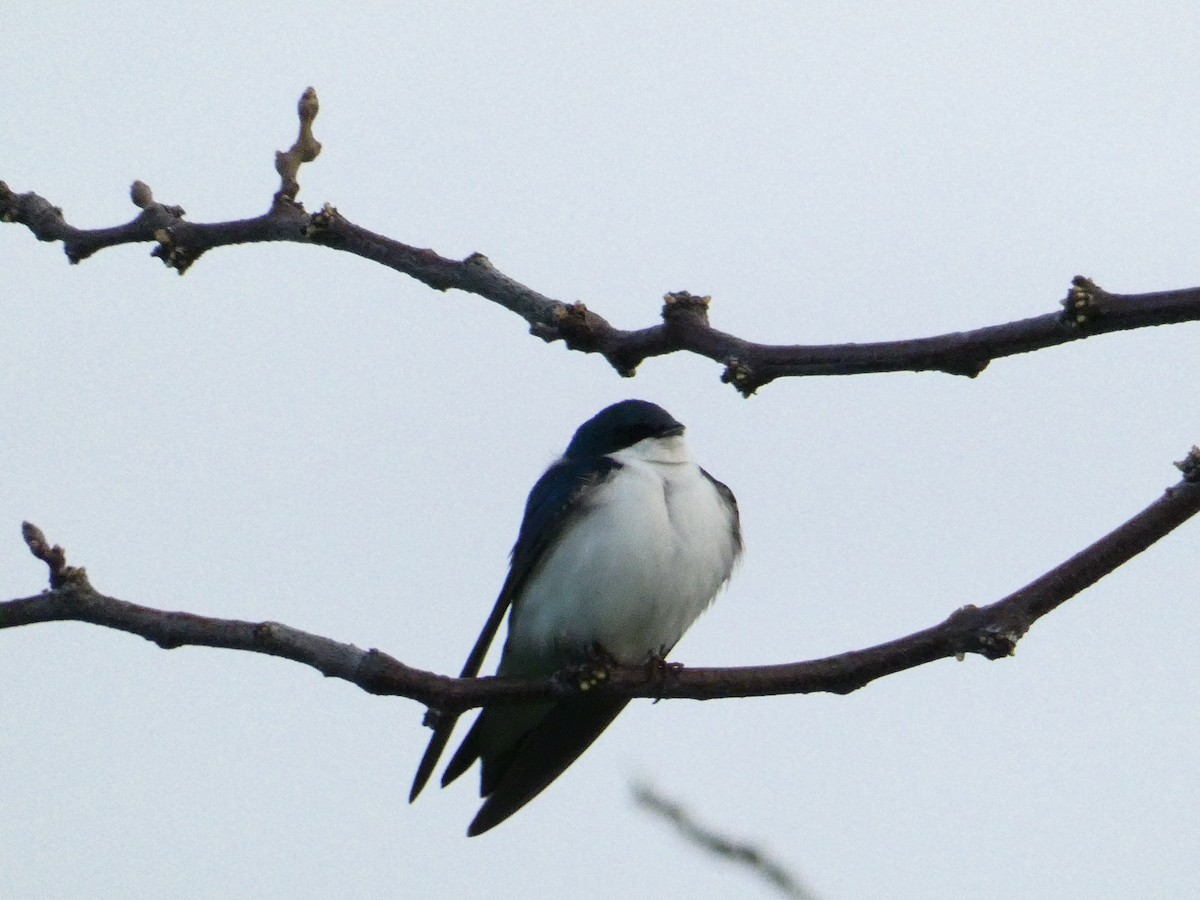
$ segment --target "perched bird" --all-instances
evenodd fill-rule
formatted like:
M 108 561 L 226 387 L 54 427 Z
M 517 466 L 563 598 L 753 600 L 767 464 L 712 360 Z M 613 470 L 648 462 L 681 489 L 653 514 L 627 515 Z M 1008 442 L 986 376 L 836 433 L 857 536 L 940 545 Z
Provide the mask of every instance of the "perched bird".
M 497 675 L 546 678 L 567 667 L 602 659 L 628 666 L 662 660 L 728 579 L 742 548 L 738 509 L 732 491 L 693 462 L 683 437 L 684 427 L 657 404 L 627 399 L 601 411 L 577 429 L 563 456 L 549 467 L 530 491 L 506 582 L 463 670 L 463 677 L 475 677 L 504 616 L 511 606 L 507 636 Z M 512 815 L 555 780 L 600 734 L 627 704 L 626 698 L 582 697 L 532 704 L 484 708 L 442 775 L 446 786 L 480 759 L 483 803 L 467 832 L 471 837 L 488 830 Z M 456 717 L 432 715 L 434 733 L 418 768 L 410 796 L 414 800 L 428 780 L 450 738 Z

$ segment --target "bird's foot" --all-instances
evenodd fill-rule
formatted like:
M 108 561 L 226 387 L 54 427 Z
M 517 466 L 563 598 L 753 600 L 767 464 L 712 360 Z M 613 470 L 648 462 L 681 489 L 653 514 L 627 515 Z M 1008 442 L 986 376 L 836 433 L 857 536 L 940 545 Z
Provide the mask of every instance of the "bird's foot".
M 669 662 L 664 658 L 668 650 L 660 647 L 657 651 L 651 651 L 648 655 L 645 664 L 646 677 L 654 682 L 659 689 L 659 695 L 654 700 L 655 704 L 662 699 L 662 692 L 669 680 L 676 678 L 684 668 L 684 664 L 677 662 Z
M 600 644 L 594 643 L 586 649 L 584 662 L 566 667 L 555 676 L 565 689 L 586 692 L 607 680 L 611 669 L 619 665 L 613 656 Z
M 604 646 L 597 642 L 589 645 L 586 652 L 587 662 L 580 667 L 578 684 L 581 691 L 586 691 L 607 680 L 612 669 L 619 666 L 619 662 L 607 650 Z
M 609 667 L 589 662 L 567 666 L 555 674 L 554 679 L 564 693 L 571 694 L 578 692 L 585 693 L 607 680 L 609 675 Z

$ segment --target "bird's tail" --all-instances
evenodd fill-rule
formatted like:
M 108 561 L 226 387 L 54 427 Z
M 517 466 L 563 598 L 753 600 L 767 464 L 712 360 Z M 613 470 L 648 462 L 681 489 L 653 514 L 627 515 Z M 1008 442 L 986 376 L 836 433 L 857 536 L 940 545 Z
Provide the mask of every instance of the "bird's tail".
M 556 704 L 540 723 L 523 739 L 508 768 L 496 778 L 495 784 L 468 829 L 468 836 L 476 836 L 496 826 L 512 815 L 539 794 L 590 746 L 629 702 L 626 698 L 573 699 Z

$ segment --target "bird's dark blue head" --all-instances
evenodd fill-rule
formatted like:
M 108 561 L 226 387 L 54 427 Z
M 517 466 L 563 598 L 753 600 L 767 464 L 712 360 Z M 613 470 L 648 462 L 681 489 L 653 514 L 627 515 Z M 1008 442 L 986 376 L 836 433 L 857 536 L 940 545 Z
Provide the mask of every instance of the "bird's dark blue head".
M 664 437 L 683 434 L 684 427 L 665 410 L 655 404 L 640 400 L 631 399 L 619 402 L 602 410 L 577 429 L 564 455 L 568 460 L 607 455 L 629 447 L 648 437 Z

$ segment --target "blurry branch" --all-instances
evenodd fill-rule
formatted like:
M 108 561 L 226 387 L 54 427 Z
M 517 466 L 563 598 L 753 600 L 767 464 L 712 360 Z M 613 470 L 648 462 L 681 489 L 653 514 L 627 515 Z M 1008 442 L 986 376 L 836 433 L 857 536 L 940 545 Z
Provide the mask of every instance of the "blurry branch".
M 603 355 L 622 376 L 632 376 L 644 359 L 686 350 L 725 365 L 722 380 L 747 396 L 779 377 L 932 370 L 975 377 L 995 358 L 1033 351 L 1108 332 L 1200 320 L 1200 288 L 1131 295 L 1109 294 L 1087 278 L 1076 275 L 1059 312 L 974 330 L 909 340 L 825 345 L 771 345 L 752 342 L 712 328 L 707 317 L 710 299 L 683 291 L 666 294 L 660 324 L 636 330 L 619 330 L 581 302 L 565 303 L 547 297 L 501 273 L 479 252 L 457 261 L 371 232 L 345 219 L 331 204 L 311 215 L 297 200 L 299 166 L 316 158 L 321 148 L 310 130 L 318 110 L 316 92 L 309 87 L 299 102 L 300 131 L 292 149 L 276 154 L 276 168 L 282 180 L 269 211 L 258 218 L 216 223 L 185 222 L 183 208 L 155 202 L 151 189 L 139 180 L 133 183 L 130 200 L 142 211 L 127 224 L 101 229 L 79 229 L 67 223 L 62 210 L 35 193 L 16 194 L 0 180 L 0 220 L 23 224 L 41 241 L 62 241 L 69 262 L 76 263 L 107 247 L 136 242 L 155 242 L 153 255 L 182 274 L 208 249 L 236 244 L 286 241 L 323 246 L 354 254 L 402 272 L 438 291 L 457 289 L 491 300 L 525 319 L 533 334 L 548 342 L 561 340 L 571 349 Z
M 661 795 L 648 785 L 639 784 L 632 787 L 636 802 L 674 825 L 682 837 L 711 854 L 748 867 L 778 890 L 782 895 L 800 900 L 816 900 L 816 896 L 780 864 L 767 857 L 762 850 L 750 844 L 730 839 L 697 823 L 684 806 Z
M 941 659 L 976 654 L 992 659 L 1008 657 L 1034 622 L 1153 544 L 1200 511 L 1200 449 L 1195 448 L 1177 465 L 1184 478 L 1137 515 L 1078 554 L 1002 600 L 986 606 L 963 605 L 939 625 L 883 644 L 808 662 L 743 667 L 666 669 L 658 666 L 615 668 L 585 689 L 605 696 L 707 699 L 820 692 L 849 693 L 881 677 Z M 273 622 L 256 623 L 157 610 L 97 593 L 83 568 L 68 566 L 63 548 L 51 545 L 38 528 L 26 522 L 22 531 L 31 553 L 49 567 L 50 589 L 38 595 L 0 602 L 0 628 L 67 620 L 86 622 L 139 635 L 166 649 L 187 645 L 218 647 L 273 655 L 309 665 L 329 677 L 342 678 L 373 694 L 405 696 L 433 708 L 455 713 L 487 704 L 517 703 L 573 695 L 583 690 L 578 673 L 564 672 L 551 679 L 454 678 L 412 668 L 378 650 L 365 650 Z

